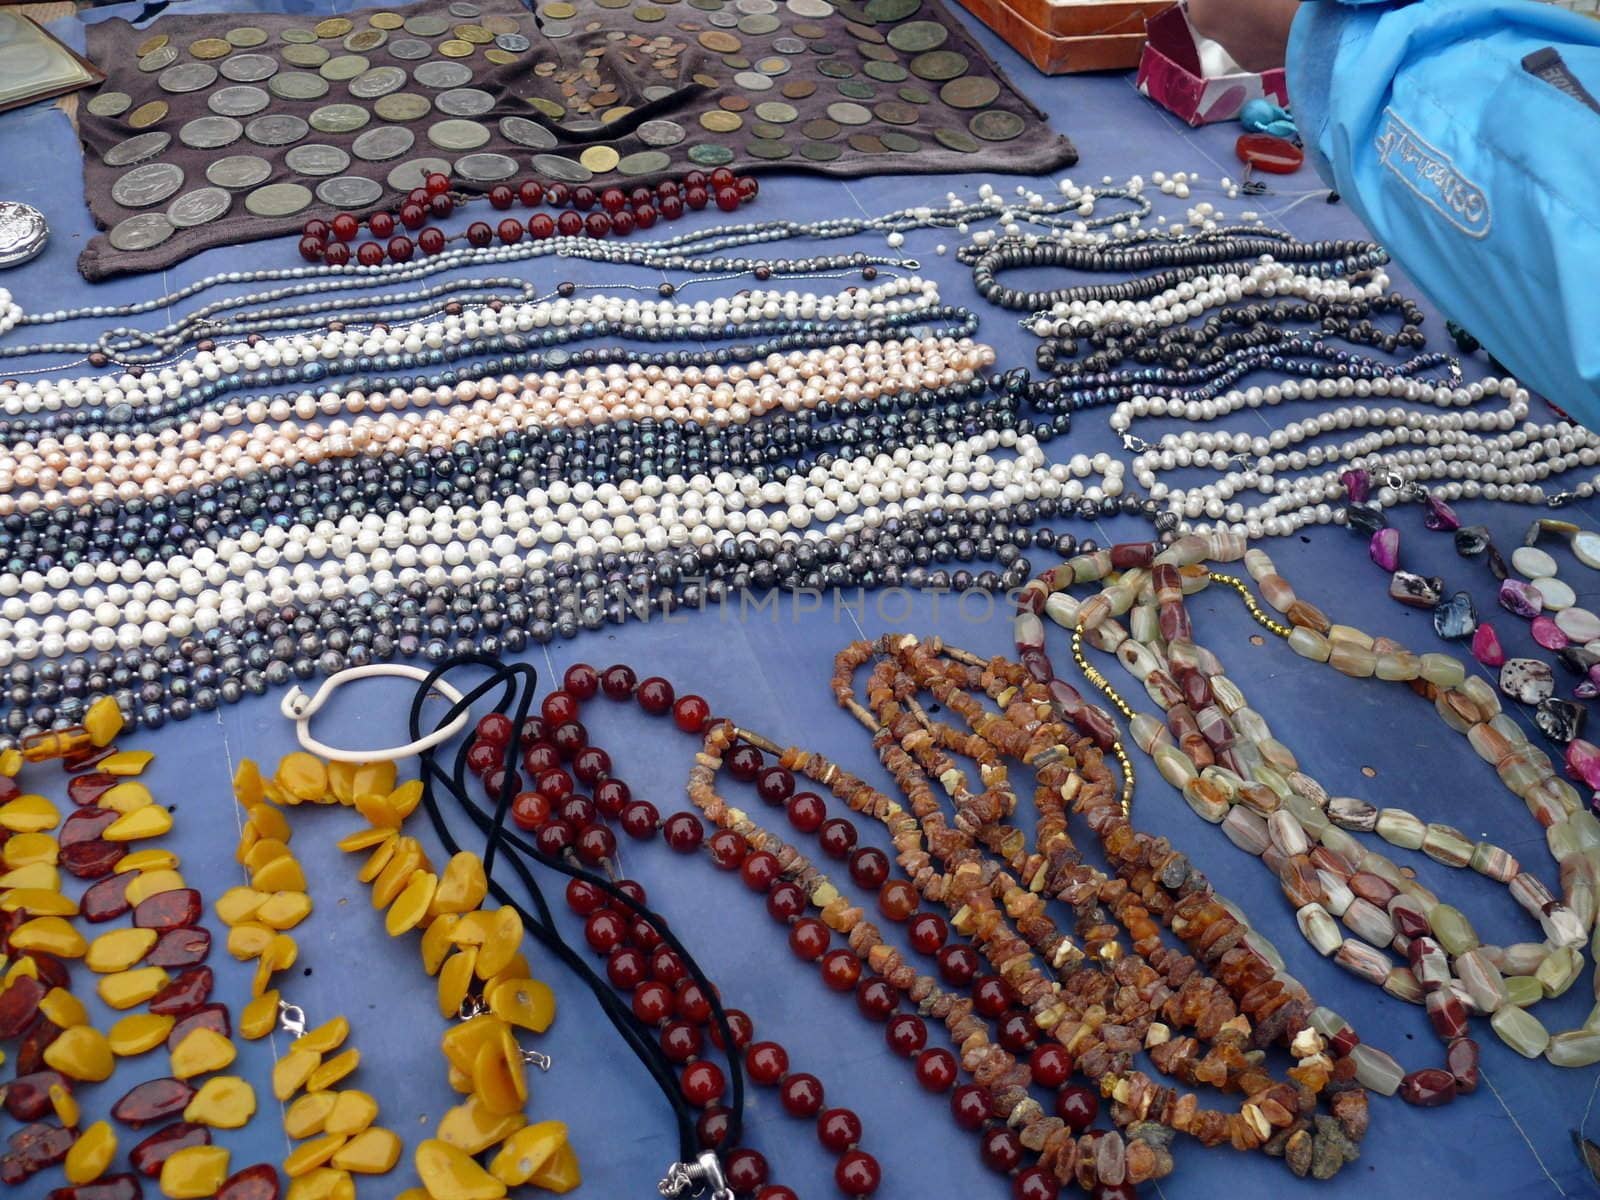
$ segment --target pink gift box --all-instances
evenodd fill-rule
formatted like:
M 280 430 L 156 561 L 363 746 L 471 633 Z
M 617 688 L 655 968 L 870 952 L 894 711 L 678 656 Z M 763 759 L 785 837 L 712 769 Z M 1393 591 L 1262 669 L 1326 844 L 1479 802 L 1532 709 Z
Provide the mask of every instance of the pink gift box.
M 1202 75 L 1197 34 L 1190 25 L 1184 5 L 1176 5 L 1147 21 L 1147 41 L 1142 52 L 1137 79 L 1139 91 L 1193 126 L 1235 119 L 1248 100 L 1266 97 L 1286 106 L 1288 98 L 1285 73 L 1280 67 L 1261 74 L 1242 72 L 1207 78 Z

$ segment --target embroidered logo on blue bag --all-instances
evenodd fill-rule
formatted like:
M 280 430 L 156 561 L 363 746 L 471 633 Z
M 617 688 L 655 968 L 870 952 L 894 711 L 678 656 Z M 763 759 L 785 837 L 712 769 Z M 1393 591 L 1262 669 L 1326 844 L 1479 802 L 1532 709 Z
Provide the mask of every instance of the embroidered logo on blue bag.
M 1380 162 L 1407 186 L 1461 231 L 1474 238 L 1482 238 L 1489 232 L 1491 221 L 1489 204 L 1482 190 L 1457 170 L 1450 157 L 1428 143 L 1391 111 L 1385 109 L 1384 122 L 1374 143 Z

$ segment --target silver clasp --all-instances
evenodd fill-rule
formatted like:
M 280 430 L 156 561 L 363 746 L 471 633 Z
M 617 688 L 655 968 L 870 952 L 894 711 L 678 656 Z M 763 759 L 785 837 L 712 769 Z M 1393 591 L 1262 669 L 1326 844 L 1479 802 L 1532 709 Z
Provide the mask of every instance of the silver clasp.
M 660 1196 L 673 1200 L 687 1196 L 693 1197 L 709 1193 L 710 1200 L 735 1200 L 734 1193 L 727 1185 L 719 1160 L 713 1151 L 705 1151 L 691 1164 L 676 1162 L 670 1166 L 666 1176 L 657 1184 Z
M 554 1063 L 550 1056 L 538 1051 L 522 1049 L 522 1059 L 525 1064 L 534 1066 L 544 1072 L 549 1071 Z
M 1561 508 L 1578 498 L 1576 493 L 1568 491 L 1563 491 L 1547 497 L 1545 502 L 1548 507 L 1554 509 Z
M 303 1036 L 306 1030 L 306 1016 L 302 1008 L 296 1005 L 290 1004 L 280 999 L 278 1004 L 281 1029 L 296 1038 Z

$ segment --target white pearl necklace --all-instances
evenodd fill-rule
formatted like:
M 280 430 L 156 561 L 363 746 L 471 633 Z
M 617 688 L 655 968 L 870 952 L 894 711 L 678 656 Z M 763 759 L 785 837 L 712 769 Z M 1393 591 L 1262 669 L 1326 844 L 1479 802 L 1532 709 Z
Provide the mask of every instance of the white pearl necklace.
M 1347 278 L 1303 274 L 1291 266 L 1262 255 L 1259 264 L 1243 275 L 1233 272 L 1214 274 L 1181 282 L 1150 299 L 1059 302 L 1024 324 L 1039 337 L 1072 337 L 1075 327 L 1086 323 L 1096 329 L 1113 322 L 1125 323 L 1138 328 L 1182 325 L 1209 310 L 1255 297 L 1266 299 L 1280 296 L 1328 302 L 1371 300 L 1387 294 L 1391 279 L 1381 270 L 1373 272 L 1364 283 L 1353 283 Z
M 498 313 L 486 306 L 382 331 L 353 329 L 312 332 L 262 340 L 253 346 L 244 341 L 221 345 L 137 376 L 126 373 L 108 379 L 101 373 L 69 379 L 42 379 L 0 384 L 0 412 L 13 416 L 100 405 L 128 404 L 136 408 L 176 399 L 187 390 L 236 372 L 289 367 L 304 363 L 421 352 L 501 335 L 575 326 L 588 321 L 612 321 L 650 330 L 679 330 L 695 324 L 745 324 L 774 319 L 837 321 L 877 318 L 931 308 L 940 304 L 937 283 L 912 275 L 824 294 L 760 288 L 737 295 L 697 301 L 651 300 L 625 295 L 576 296 L 506 305 Z
M 435 588 L 490 581 L 582 555 L 696 546 L 775 535 L 784 542 L 843 540 L 848 534 L 937 508 L 947 513 L 976 512 L 1042 498 L 1072 500 L 1121 492 L 1121 472 L 1111 462 L 1100 487 L 1083 485 L 1095 461 L 1079 455 L 1069 464 L 1049 464 L 1034 437 L 993 430 L 955 443 L 935 442 L 815 468 L 804 477 L 759 485 L 748 475 L 650 477 L 599 486 L 559 483 L 477 508 L 412 510 L 248 533 L 165 563 L 88 564 L 0 578 L 0 667 L 14 660 L 159 645 L 266 607 L 319 599 L 338 601 L 371 589 L 386 593 L 420 580 Z M 1015 456 L 997 460 L 990 452 L 1003 446 Z
M 1441 500 L 1484 498 L 1537 505 L 1550 498 L 1542 481 L 1600 464 L 1600 436 L 1570 423 L 1526 424 L 1531 396 L 1513 379 L 1493 379 L 1452 387 L 1419 380 L 1357 379 L 1343 377 L 1247 388 L 1199 402 L 1137 396 L 1116 406 L 1110 424 L 1136 454 L 1131 467 L 1136 482 L 1198 533 L 1222 528 L 1252 538 L 1287 535 L 1308 524 L 1341 523 L 1342 471 L 1364 467 L 1379 479 L 1395 478 L 1405 483 L 1436 483 Z M 1273 408 L 1287 401 L 1344 399 L 1398 399 L 1444 410 L 1435 414 L 1398 406 L 1342 404 L 1263 435 L 1191 431 L 1164 434 L 1154 445 L 1130 434 L 1134 421 L 1148 417 L 1211 421 L 1245 409 Z M 1214 469 L 1219 481 L 1185 489 L 1162 482 L 1159 472 Z M 1569 494 L 1583 499 L 1594 495 L 1599 477 L 1575 483 Z M 1294 448 L 1331 433 L 1364 430 L 1355 438 Z M 1386 485 L 1374 497 L 1382 507 L 1399 502 L 1401 492 Z M 1234 498 L 1252 490 L 1267 498 L 1262 504 L 1245 505 Z M 1498 397 L 1505 406 L 1491 412 L 1477 406 Z
M 17 325 L 23 314 L 21 306 L 15 302 L 11 292 L 4 288 L 0 288 L 0 336 L 3 336 Z

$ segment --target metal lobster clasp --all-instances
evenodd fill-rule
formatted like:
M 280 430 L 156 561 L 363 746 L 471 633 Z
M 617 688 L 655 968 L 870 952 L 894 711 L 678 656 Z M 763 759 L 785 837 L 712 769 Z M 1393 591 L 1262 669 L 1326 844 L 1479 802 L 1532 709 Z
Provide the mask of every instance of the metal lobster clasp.
M 719 1160 L 713 1151 L 705 1151 L 692 1163 L 677 1162 L 672 1164 L 665 1177 L 658 1184 L 658 1193 L 669 1200 L 706 1195 L 712 1200 L 735 1200 L 734 1192 L 727 1185 Z

